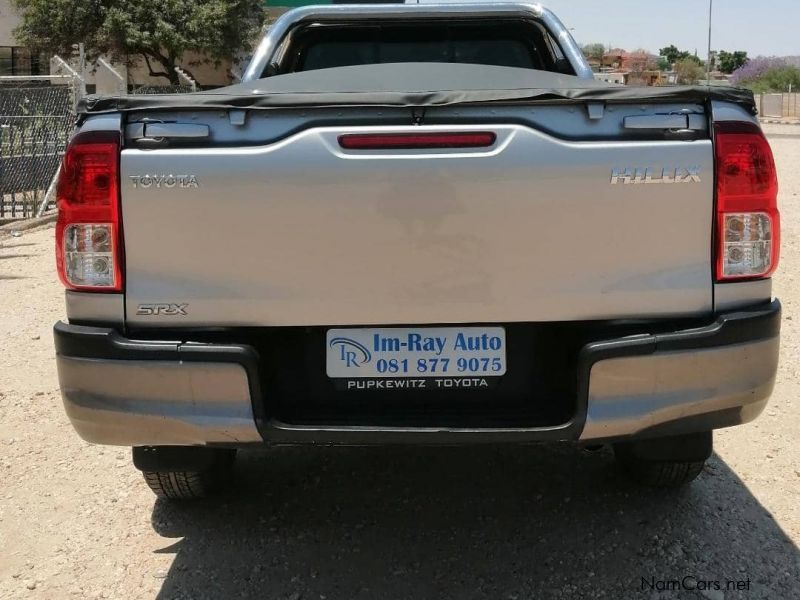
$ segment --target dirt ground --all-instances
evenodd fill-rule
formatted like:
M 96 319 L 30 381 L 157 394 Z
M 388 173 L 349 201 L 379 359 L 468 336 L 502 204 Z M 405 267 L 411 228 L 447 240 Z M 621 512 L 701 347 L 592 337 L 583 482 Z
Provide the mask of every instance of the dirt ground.
M 131 463 L 129 449 L 92 446 L 79 440 L 62 410 L 53 357 L 52 324 L 64 316 L 62 289 L 53 270 L 52 227 L 0 238 L 0 598 L 269 598 L 299 600 L 377 598 L 497 599 L 560 598 L 711 598 L 800 598 L 800 414 L 798 410 L 800 333 L 797 312 L 800 294 L 800 127 L 768 127 L 780 168 L 783 223 L 783 262 L 774 287 L 785 308 L 781 367 L 776 392 L 765 414 L 755 423 L 716 434 L 716 453 L 701 477 L 691 488 L 675 493 L 652 492 L 631 486 L 616 473 L 609 451 L 589 455 L 571 446 L 440 449 L 421 448 L 321 449 L 294 448 L 244 452 L 237 466 L 238 487 L 220 499 L 179 507 L 156 501 Z M 688 577 L 703 581 L 742 581 L 745 591 L 661 591 L 642 584 Z

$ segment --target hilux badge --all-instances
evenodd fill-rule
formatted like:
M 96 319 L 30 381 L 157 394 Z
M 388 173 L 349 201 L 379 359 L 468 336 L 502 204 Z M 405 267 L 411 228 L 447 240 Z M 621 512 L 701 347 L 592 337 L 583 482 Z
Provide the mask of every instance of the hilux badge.
M 650 168 L 613 168 L 610 181 L 612 185 L 622 184 L 624 185 L 637 184 L 671 184 L 694 183 L 701 183 L 700 173 L 702 169 L 698 166 L 692 166 L 684 168 L 664 168 L 660 169 Z

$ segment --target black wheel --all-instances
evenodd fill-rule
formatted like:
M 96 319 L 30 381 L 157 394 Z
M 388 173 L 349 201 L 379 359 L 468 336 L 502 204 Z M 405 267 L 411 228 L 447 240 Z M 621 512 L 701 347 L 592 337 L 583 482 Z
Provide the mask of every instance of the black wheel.
M 181 458 L 190 457 L 197 451 L 199 460 L 182 460 L 172 465 L 168 460 L 158 464 L 137 465 L 140 469 L 148 486 L 159 498 L 171 500 L 192 500 L 206 497 L 224 488 L 231 481 L 232 469 L 236 451 L 228 449 L 181 448 Z M 137 463 L 137 451 L 158 450 L 134 448 L 134 462 Z
M 712 432 L 705 432 L 698 434 L 614 444 L 614 451 L 617 462 L 628 477 L 640 484 L 651 487 L 668 488 L 676 488 L 694 481 L 701 473 L 712 449 Z

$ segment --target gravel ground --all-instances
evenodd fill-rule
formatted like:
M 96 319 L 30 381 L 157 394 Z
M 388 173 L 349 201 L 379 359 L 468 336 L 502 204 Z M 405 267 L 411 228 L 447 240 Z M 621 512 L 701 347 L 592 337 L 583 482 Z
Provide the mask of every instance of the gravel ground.
M 800 598 L 800 458 L 798 409 L 800 333 L 793 317 L 800 298 L 800 170 L 800 128 L 769 126 L 781 173 L 784 259 L 774 289 L 785 306 L 782 360 L 776 393 L 765 414 L 755 423 L 716 434 L 716 453 L 701 478 L 687 490 L 671 493 L 640 490 L 619 477 L 607 450 L 589 455 L 571 446 L 440 449 L 421 448 L 323 449 L 293 448 L 243 453 L 237 467 L 238 488 L 220 499 L 180 508 L 156 501 L 131 464 L 129 450 L 88 445 L 75 436 L 62 410 L 54 364 L 51 325 L 64 314 L 62 292 L 53 269 L 52 228 L 24 232 L 18 237 L 0 235 L 0 598 L 273 598 L 298 600 L 375 598 L 510 599 L 547 598 L 711 598 Z M 683 579 L 686 575 L 700 580 L 749 582 L 747 591 L 666 591 L 642 586 L 642 581 Z

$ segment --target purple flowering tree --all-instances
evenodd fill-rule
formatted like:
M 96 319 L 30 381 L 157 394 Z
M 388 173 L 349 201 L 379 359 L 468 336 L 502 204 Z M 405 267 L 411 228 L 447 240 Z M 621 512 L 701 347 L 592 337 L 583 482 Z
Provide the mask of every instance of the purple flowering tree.
M 741 86 L 753 82 L 762 78 L 770 71 L 788 66 L 786 61 L 782 58 L 770 57 L 759 57 L 750 60 L 741 67 L 733 72 L 731 76 L 731 83 L 736 86 Z

